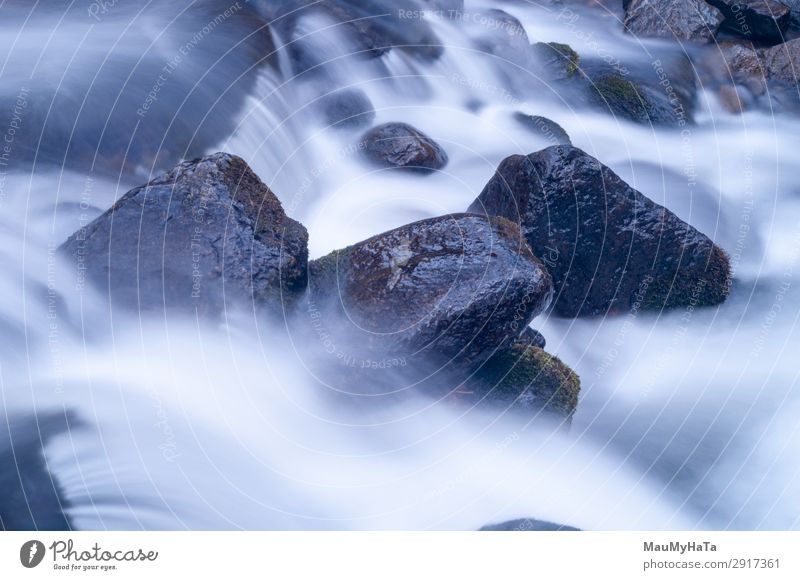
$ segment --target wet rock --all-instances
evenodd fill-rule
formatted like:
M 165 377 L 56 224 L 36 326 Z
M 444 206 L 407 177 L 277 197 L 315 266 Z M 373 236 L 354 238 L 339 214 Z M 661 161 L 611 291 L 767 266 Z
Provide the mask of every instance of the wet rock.
M 745 41 L 726 41 L 708 47 L 700 57 L 696 60 L 698 71 L 704 85 L 709 86 L 718 86 L 734 84 L 740 84 L 746 87 L 755 95 L 762 95 L 766 90 L 766 82 L 764 66 L 758 51 L 753 47 L 752 43 Z
M 582 59 L 579 74 L 565 85 L 571 89 L 572 93 L 564 91 L 562 96 L 577 106 L 593 109 L 626 120 L 642 124 L 681 128 L 693 122 L 694 105 L 697 86 L 693 64 L 688 57 L 673 50 L 663 50 L 653 47 L 650 51 L 651 62 L 645 63 L 630 63 L 623 65 L 620 61 L 613 64 L 599 59 Z
M 572 88 L 573 94 L 564 91 L 563 96 L 577 106 L 589 108 L 640 124 L 679 127 L 692 123 L 697 86 L 693 63 L 684 54 L 654 46 L 650 51 L 651 60 L 647 63 L 639 62 L 624 63 L 594 59 L 582 59 L 579 75 L 565 85 Z
M 789 8 L 790 12 L 790 26 L 794 28 L 800 27 L 800 0 L 777 0 L 782 4 Z
M 513 116 L 515 120 L 532 132 L 548 141 L 551 144 L 571 144 L 570 137 L 562 127 L 555 122 L 545 117 L 534 115 L 530 115 L 520 112 L 516 112 Z
M 637 189 L 654 202 L 667 208 L 679 218 L 706 235 L 715 243 L 725 249 L 733 249 L 739 237 L 738 217 L 729 206 L 720 202 L 723 198 L 717 189 L 707 184 L 701 179 L 693 175 L 691 183 L 685 171 L 677 171 L 653 162 L 631 160 L 631 162 L 622 164 L 616 173 L 624 182 L 635 184 Z M 755 236 L 755 224 L 749 230 L 751 237 Z
M 530 251 L 517 226 L 507 220 L 467 214 L 456 214 L 416 222 L 379 235 L 311 262 L 309 266 L 309 300 L 319 314 L 314 316 L 338 344 L 355 344 L 360 355 L 378 361 L 402 357 L 412 369 L 422 360 L 445 365 L 452 361 L 463 371 L 480 366 L 502 344 L 510 342 L 538 314 L 547 306 L 552 296 L 552 284 L 549 274 Z
M 376 165 L 391 168 L 400 168 L 422 172 L 431 172 L 442 168 L 448 163 L 448 157 L 445 151 L 432 139 L 408 124 L 402 123 L 386 123 L 370 130 L 361 138 L 361 144 L 364 156 Z
M 429 60 L 437 59 L 443 53 L 443 47 L 427 21 L 420 16 L 419 6 L 410 2 L 398 4 L 387 0 L 362 0 L 356 1 L 324 0 L 311 8 L 320 10 L 347 29 L 347 36 L 355 42 L 357 49 L 378 56 L 395 47 L 416 56 Z
M 718 95 L 722 92 L 723 104 L 736 106 L 733 96 L 734 89 L 745 109 L 759 108 L 772 114 L 782 113 L 800 114 L 800 102 L 797 98 L 797 90 L 798 84 L 795 72 L 800 61 L 800 39 L 796 39 L 768 48 L 758 48 L 746 41 L 720 43 L 719 47 L 710 47 L 698 60 L 698 70 L 705 86 L 712 89 L 717 89 Z
M 519 20 L 504 10 L 494 8 L 481 10 L 472 14 L 465 22 L 473 34 L 478 38 L 479 46 L 487 52 L 510 62 L 521 64 L 526 64 L 530 42 L 523 26 Z
M 531 53 L 529 40 L 526 31 L 519 20 L 504 10 L 496 9 L 481 9 L 463 14 L 459 25 L 473 41 L 476 52 L 472 56 L 484 55 L 485 66 L 492 68 L 498 76 L 504 89 L 511 95 L 521 95 L 532 89 L 536 77 L 531 71 Z
M 577 407 L 580 388 L 580 380 L 574 372 L 556 357 L 546 352 L 542 348 L 528 344 L 527 341 L 519 340 L 510 347 L 495 354 L 475 375 L 469 385 L 469 390 L 477 400 L 487 400 L 493 404 L 509 409 L 531 412 L 543 411 L 569 420 Z
M 340 128 L 351 128 L 369 125 L 375 117 L 375 112 L 369 97 L 362 91 L 358 89 L 344 89 L 328 94 L 321 98 L 319 103 L 324 122 L 329 126 L 334 126 Z
M 749 40 L 773 43 L 779 43 L 784 41 L 784 35 L 789 24 L 790 16 L 790 10 L 785 5 L 773 0 L 707 0 L 709 4 L 717 8 L 725 17 L 722 27 L 730 30 Z
M 53 412 L 22 416 L 5 414 L 5 423 L 0 430 L 0 531 L 68 531 L 72 529 L 72 523 L 66 511 L 72 504 L 64 495 L 56 475 L 49 471 L 44 457 L 44 447 L 52 437 L 80 426 L 76 418 L 70 411 Z
M 532 55 L 543 69 L 547 77 L 551 80 L 561 80 L 574 77 L 580 71 L 580 55 L 567 44 L 554 42 L 544 43 L 536 43 L 531 46 Z
M 320 74 L 326 71 L 329 59 L 338 60 L 342 57 L 350 55 L 368 59 L 381 57 L 390 50 L 397 49 L 419 60 L 430 61 L 440 57 L 444 49 L 441 42 L 423 15 L 423 7 L 413 1 L 395 2 L 388 0 L 322 0 L 311 2 L 307 0 L 257 0 L 256 7 L 272 24 L 284 41 L 294 74 Z M 338 36 L 335 44 L 326 46 L 316 36 L 327 36 L 332 33 Z
M 554 146 L 526 156 L 515 155 L 505 159 L 469 211 L 501 216 L 519 223 L 534 252 L 546 256 L 545 263 L 553 277 L 556 289 L 555 313 L 570 317 L 625 312 L 635 305 L 641 309 L 711 306 L 721 303 L 728 294 L 730 270 L 728 256 L 707 237 L 628 185 L 608 168 L 579 149 L 567 146 Z
M 546 521 L 528 518 L 512 520 L 497 524 L 488 525 L 481 527 L 479 531 L 580 531 L 578 528 Z
M 185 162 L 145 185 L 129 191 L 106 212 L 70 237 L 61 247 L 61 251 L 75 261 L 81 285 L 84 274 L 116 306 L 152 311 L 166 308 L 212 315 L 234 305 L 263 307 L 276 314 L 293 304 L 306 285 L 307 253 L 307 232 L 303 226 L 286 216 L 279 201 L 241 158 L 223 152 L 199 159 Z
M 762 54 L 764 69 L 769 80 L 783 82 L 793 86 L 797 86 L 799 80 L 798 75 L 800 75 L 800 39 L 795 39 L 766 50 Z
M 675 102 L 671 103 L 668 97 L 662 92 L 649 86 L 638 83 L 617 72 L 603 72 L 590 78 L 587 98 L 590 106 L 620 118 L 642 124 L 663 125 L 677 125 L 681 117 L 691 123 L 691 117 L 678 96 L 675 97 Z
M 639 37 L 665 38 L 703 42 L 708 42 L 712 40 L 724 18 L 720 11 L 702 0 L 632 0 L 626 8 L 624 23 L 625 30 Z
M 524 27 L 518 19 L 504 10 L 496 9 L 483 9 L 463 14 L 461 24 L 467 35 L 474 39 L 474 44 L 479 54 L 485 55 L 485 65 L 491 68 L 497 75 L 508 96 L 516 100 L 521 100 L 521 96 L 539 87 L 539 83 L 529 39 Z
M 331 18 L 340 24 L 340 29 L 345 30 L 344 35 L 355 44 L 354 50 L 362 52 L 367 56 L 379 57 L 391 49 L 391 42 L 384 36 L 383 31 L 365 6 L 363 12 L 354 4 L 347 2 L 323 1 L 313 7 Z
M 441 16 L 449 18 L 458 18 L 463 15 L 464 7 L 464 0 L 423 0 L 424 4 L 434 10 L 439 12 Z
M 539 331 L 527 326 L 523 332 L 517 340 L 529 346 L 533 346 L 542 349 L 546 348 L 546 339 Z

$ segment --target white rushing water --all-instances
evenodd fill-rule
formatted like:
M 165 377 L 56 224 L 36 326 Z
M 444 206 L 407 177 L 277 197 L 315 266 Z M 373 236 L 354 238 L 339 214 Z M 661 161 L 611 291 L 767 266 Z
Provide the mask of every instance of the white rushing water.
M 239 312 L 217 325 L 178 318 L 131 319 L 115 311 L 110 327 L 103 295 L 63 284 L 71 278 L 53 250 L 84 222 L 95 217 L 142 178 L 104 178 L 76 167 L 7 169 L 0 185 L 0 332 L 0 383 L 5 414 L 71 408 L 82 425 L 50 440 L 46 447 L 47 462 L 72 504 L 68 511 L 77 527 L 89 529 L 469 529 L 520 517 L 534 517 L 588 529 L 800 529 L 800 392 L 796 354 L 800 297 L 795 279 L 800 253 L 800 150 L 795 144 L 800 120 L 761 112 L 729 115 L 701 90 L 697 123 L 687 132 L 638 125 L 539 96 L 515 97 L 490 59 L 473 49 L 461 26 L 434 17 L 430 20 L 447 47 L 441 60 L 424 64 L 394 50 L 378 61 L 346 60 L 338 66 L 338 84 L 365 90 L 376 108 L 376 123 L 405 120 L 432 137 L 446 149 L 450 160 L 444 170 L 422 178 L 364 166 L 355 147 L 359 132 L 328 128 L 312 112 L 320 92 L 263 68 L 239 107 L 233 134 L 206 148 L 240 154 L 281 200 L 289 215 L 309 228 L 311 258 L 411 221 L 465 210 L 507 155 L 533 152 L 550 144 L 515 123 L 510 115 L 519 110 L 549 117 L 564 127 L 576 145 L 614 169 L 627 182 L 708 234 L 731 254 L 736 280 L 732 297 L 720 308 L 573 320 L 543 315 L 532 324 L 547 337 L 548 347 L 582 377 L 581 401 L 569 432 L 543 420 L 467 408 L 419 397 L 378 409 L 349 408 L 332 401 L 306 365 L 302 345 L 287 340 L 283 330 Z M 645 43 L 623 34 L 618 21 L 565 18 L 562 8 L 513 3 L 501 6 L 521 19 L 531 40 L 567 42 L 583 55 L 647 62 L 649 49 L 679 50 L 664 42 Z M 109 44 L 113 13 L 87 33 L 84 42 Z M 69 24 L 46 22 L 56 41 L 75 38 Z M 63 300 L 69 315 L 55 317 L 55 303 Z M 473 98 L 486 104 L 476 111 L 465 104 Z M 489 5 L 467 2 L 467 11 Z

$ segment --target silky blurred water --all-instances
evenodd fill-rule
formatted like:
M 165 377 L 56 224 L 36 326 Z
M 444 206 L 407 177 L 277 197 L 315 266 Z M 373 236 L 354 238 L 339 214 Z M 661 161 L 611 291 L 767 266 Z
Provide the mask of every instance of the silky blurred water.
M 327 83 L 314 85 L 242 59 L 241 69 L 254 77 L 221 98 L 214 82 L 204 85 L 206 108 L 228 113 L 229 132 L 210 130 L 198 146 L 242 155 L 281 200 L 288 213 L 309 228 L 312 258 L 411 221 L 466 210 L 505 156 L 535 151 L 550 144 L 513 121 L 516 110 L 546 116 L 562 125 L 576 145 L 608 165 L 632 185 L 714 238 L 731 256 L 736 278 L 731 298 L 720 307 L 571 321 L 543 315 L 532 324 L 547 337 L 548 347 L 582 377 L 581 401 L 569 431 L 545 420 L 460 406 L 419 396 L 377 406 L 349 407 L 333 399 L 308 365 L 307 347 L 279 326 L 244 312 L 232 313 L 221 323 L 161 316 L 144 319 L 108 310 L 101 291 L 75 287 L 70 267 L 55 256 L 56 245 L 154 172 L 152 165 L 108 174 L 89 164 L 41 160 L 16 141 L 0 184 L 0 383 L 5 414 L 68 408 L 80 417 L 82 425 L 49 441 L 46 461 L 72 504 L 68 512 L 78 527 L 88 529 L 469 529 L 517 517 L 535 517 L 588 529 L 797 529 L 800 525 L 799 389 L 796 356 L 799 297 L 794 276 L 800 249 L 800 151 L 794 144 L 800 125 L 796 118 L 753 111 L 734 116 L 723 111 L 701 87 L 695 125 L 686 132 L 633 124 L 608 115 L 573 109 L 549 95 L 516 95 L 494 59 L 476 50 L 458 23 L 430 17 L 447 50 L 437 62 L 421 62 L 395 49 L 379 60 L 341 59 Z M 78 99 L 89 85 L 95 98 L 142 100 L 152 85 L 147 75 L 129 85 L 96 73 L 91 61 L 71 70 L 69 51 L 125 62 L 147 52 L 156 64 L 168 60 L 181 36 L 157 3 L 142 21 L 131 10 L 110 8 L 98 22 L 81 11 L 36 16 L 21 28 L 22 11 L 0 21 L 7 60 L 0 72 L 8 91 L 31 86 L 19 132 L 31 129 L 50 105 L 37 88 L 51 81 L 54 98 Z M 376 109 L 375 123 L 404 120 L 431 136 L 445 148 L 451 161 L 442 171 L 423 177 L 373 169 L 358 157 L 358 131 L 331 128 L 316 114 L 315 102 L 329 90 L 355 86 L 369 95 Z M 563 7 L 512 3 L 502 6 L 521 20 L 531 40 L 567 42 L 582 54 L 648 64 L 651 50 L 678 51 L 667 42 L 643 42 L 623 34 L 614 16 L 566 18 Z M 311 20 L 302 31 L 319 37 L 319 46 L 336 45 L 336 33 Z M 183 26 L 190 32 L 207 21 L 188 6 Z M 190 87 L 201 81 L 179 67 L 174 78 Z M 216 53 L 212 50 L 192 66 L 202 68 Z M 167 108 L 166 113 L 182 120 L 181 108 Z M 468 1 L 466 14 L 485 5 Z M 132 25 L 151 35 L 126 33 Z M 61 52 L 61 65 L 46 55 Z M 77 146 L 83 125 L 75 121 Z

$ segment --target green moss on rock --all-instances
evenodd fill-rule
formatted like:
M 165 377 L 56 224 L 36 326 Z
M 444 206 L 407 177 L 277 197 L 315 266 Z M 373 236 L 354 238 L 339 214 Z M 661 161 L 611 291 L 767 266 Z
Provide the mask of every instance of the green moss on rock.
M 592 79 L 592 89 L 599 104 L 614 114 L 635 121 L 641 122 L 650 119 L 650 109 L 646 97 L 635 83 L 617 73 L 607 73 Z
M 485 395 L 490 400 L 499 404 L 534 410 L 544 409 L 565 417 L 571 417 L 577 407 L 580 384 L 579 376 L 559 359 L 540 348 L 517 342 L 509 349 L 493 356 L 481 370 L 472 389 L 481 396 Z
M 574 76 L 580 70 L 580 56 L 572 47 L 567 44 L 555 42 L 543 43 L 540 42 L 532 45 L 533 52 L 540 60 L 547 70 L 553 73 L 554 78 L 566 79 Z
M 548 45 L 552 51 L 556 52 L 565 61 L 567 76 L 572 76 L 579 70 L 580 64 L 580 57 L 578 53 L 567 44 L 554 42 L 548 43 Z
M 679 270 L 674 278 L 653 280 L 647 284 L 646 290 L 642 292 L 638 306 L 643 310 L 657 310 L 677 308 L 692 309 L 696 307 L 709 307 L 721 304 L 729 294 L 731 282 L 731 272 L 729 259 L 726 253 L 720 247 L 714 246 L 703 271 L 698 275 L 696 271 L 688 275 L 684 270 Z

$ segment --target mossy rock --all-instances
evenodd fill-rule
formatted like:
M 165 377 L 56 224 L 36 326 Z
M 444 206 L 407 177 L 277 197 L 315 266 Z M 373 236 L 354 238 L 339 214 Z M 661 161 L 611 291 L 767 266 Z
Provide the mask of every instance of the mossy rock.
M 677 79 L 674 86 L 670 84 L 672 91 L 668 93 L 651 80 L 634 78 L 616 71 L 605 71 L 597 73 L 585 73 L 587 83 L 587 99 L 589 106 L 602 111 L 627 120 L 642 124 L 662 126 L 682 126 L 693 123 L 693 110 L 691 99 Z
M 580 69 L 580 57 L 578 53 L 567 44 L 555 42 L 544 43 L 540 42 L 532 45 L 531 49 L 534 55 L 549 73 L 553 79 L 567 79 L 573 77 Z
M 542 263 L 533 255 L 517 224 L 506 219 L 470 214 L 453 214 L 412 223 L 372 237 L 309 263 L 309 304 L 319 311 L 336 343 L 347 347 L 354 357 L 379 361 L 407 357 L 407 368 L 414 369 L 426 364 L 449 364 L 467 374 L 483 365 L 494 353 L 498 345 L 511 343 L 519 334 L 521 325 L 526 325 L 548 306 L 553 296 L 552 279 Z
M 579 376 L 559 359 L 540 348 L 516 341 L 510 348 L 495 355 L 484 365 L 471 389 L 476 395 L 483 396 L 497 404 L 511 406 L 525 410 L 545 410 L 567 418 L 571 417 L 577 407 L 580 384 Z
M 726 298 L 730 290 L 731 280 L 730 260 L 726 252 L 715 245 L 710 253 L 705 267 L 698 276 L 696 272 L 690 275 L 680 269 L 676 276 L 670 279 L 664 278 L 653 280 L 642 294 L 639 307 L 644 310 L 656 310 L 680 308 L 694 308 L 715 306 L 723 302 Z
M 592 89 L 598 105 L 609 110 L 613 114 L 637 122 L 647 122 L 651 117 L 652 107 L 649 103 L 647 97 L 638 85 L 618 74 L 610 73 L 592 79 Z

